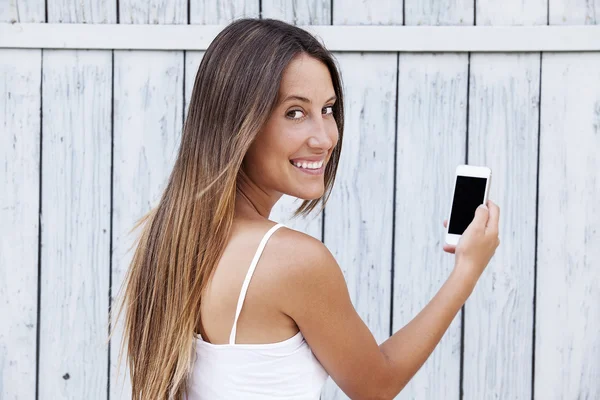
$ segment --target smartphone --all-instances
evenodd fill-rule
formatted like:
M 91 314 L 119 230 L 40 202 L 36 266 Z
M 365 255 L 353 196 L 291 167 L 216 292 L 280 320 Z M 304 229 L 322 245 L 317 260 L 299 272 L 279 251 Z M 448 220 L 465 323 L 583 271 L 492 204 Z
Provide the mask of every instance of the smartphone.
M 445 242 L 450 245 L 457 245 L 461 236 L 473 219 L 478 206 L 487 202 L 491 178 L 491 169 L 484 166 L 460 165 L 456 168 L 455 179 L 449 218 L 448 219 Z

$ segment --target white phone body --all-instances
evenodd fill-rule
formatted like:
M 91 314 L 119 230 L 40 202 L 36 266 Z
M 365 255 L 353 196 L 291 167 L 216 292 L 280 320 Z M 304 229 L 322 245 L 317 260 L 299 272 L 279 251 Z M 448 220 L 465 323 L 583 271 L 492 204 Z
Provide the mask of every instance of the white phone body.
M 445 240 L 447 244 L 456 246 L 459 240 L 469 223 L 473 220 L 477 206 L 481 204 L 486 204 L 488 197 L 489 189 L 491 181 L 491 169 L 484 166 L 459 165 L 456 169 L 452 198 L 446 231 Z

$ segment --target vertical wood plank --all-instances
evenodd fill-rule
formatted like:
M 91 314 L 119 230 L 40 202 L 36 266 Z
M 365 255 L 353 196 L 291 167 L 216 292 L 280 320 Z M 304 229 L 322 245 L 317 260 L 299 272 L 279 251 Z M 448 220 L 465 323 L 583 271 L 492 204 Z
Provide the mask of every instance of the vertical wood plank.
M 393 178 L 395 119 L 395 96 L 397 61 L 397 54 L 367 54 L 350 53 L 338 55 L 344 83 L 346 125 L 342 153 L 335 186 L 325 212 L 325 242 L 342 268 L 354 306 L 379 343 L 388 338 L 390 327 L 392 226 L 393 222 Z M 348 399 L 330 377 L 323 392 L 323 399 Z
M 132 245 L 140 231 L 129 233 L 135 222 L 157 204 L 173 166 L 181 136 L 183 116 L 183 96 L 184 58 L 183 51 L 114 51 L 114 115 L 113 230 L 111 303 L 116 307 L 121 298 L 123 281 L 133 255 Z M 150 3 L 138 0 L 120 0 L 119 15 L 120 23 L 143 24 L 187 24 L 187 0 L 154 0 Z M 123 328 L 123 317 L 116 324 L 110 350 L 110 400 L 131 398 L 131 385 L 125 350 L 119 364 Z
M 535 399 L 600 399 L 600 270 L 598 266 L 600 259 L 600 160 L 598 156 L 600 149 L 600 53 L 576 54 L 544 54 L 543 61 L 541 115 L 538 240 L 538 267 L 535 369 Z
M 526 1 L 518 0 L 506 0 L 502 1 L 490 0 L 477 0 L 476 14 L 476 25 L 547 25 L 547 14 L 548 10 L 547 3 L 548 0 L 530 0 Z
M 0 5 L 0 22 L 7 22 L 16 23 L 14 22 L 26 23 L 45 22 L 45 0 L 4 0 L 2 5 Z
M 554 25 L 577 25 L 600 24 L 600 0 L 548 0 L 549 4 L 549 24 Z
M 298 25 L 329 25 L 331 22 L 331 0 L 262 0 L 262 14 L 263 18 L 273 18 L 283 20 L 290 23 Z
M 464 162 L 465 150 L 467 95 L 467 56 L 463 54 L 401 54 L 399 67 L 396 200 L 393 317 L 393 332 L 397 331 L 407 324 L 430 302 L 454 268 L 454 257 L 443 252 L 444 230 L 442 220 L 447 217 L 456 165 Z M 397 398 L 402 399 L 458 399 L 461 349 L 461 320 L 459 312 L 433 353 Z
M 181 136 L 183 113 L 183 56 L 181 52 L 141 52 L 115 51 L 114 136 L 113 263 L 113 297 L 118 293 L 132 258 L 133 250 L 129 250 L 139 231 L 129 235 L 129 231 L 137 220 L 157 204 L 173 166 Z M 117 372 L 122 334 L 122 319 L 120 319 L 111 346 L 111 399 L 130 398 L 131 392 L 129 373 L 126 369 L 125 354 Z
M 498 398 L 530 398 L 532 384 L 533 334 L 533 317 L 535 254 L 535 229 L 538 129 L 539 121 L 540 53 L 516 54 L 492 54 L 478 53 L 471 56 L 468 164 L 491 167 L 493 175 L 489 197 L 501 207 L 499 234 L 502 244 L 481 277 L 465 308 L 463 390 L 465 399 Z M 521 2 L 517 0 L 499 6 L 497 2 L 487 0 L 477 4 L 477 25 L 520 25 L 545 24 L 547 19 L 546 1 Z
M 0 100 L 0 184 L 2 188 L 0 198 L 0 311 L 2 322 L 0 326 L 0 398 L 35 398 L 36 380 L 36 333 L 37 329 L 39 196 L 41 52 L 37 50 L 26 50 L 8 49 L 0 51 L 0 91 L 3 95 Z
M 66 0 L 47 0 L 48 14 L 48 22 L 59 23 L 116 23 L 116 2 L 113 0 L 98 0 L 88 1 Z
M 248 1 L 244 0 L 189 0 L 190 4 L 190 24 L 227 24 L 235 19 L 246 17 L 259 17 L 259 0 L 252 0 Z
M 435 25 L 473 25 L 475 0 L 439 0 L 435 1 L 409 0 L 404 0 L 405 14 L 405 25 L 424 25 L 428 26 Z
M 333 0 L 333 20 L 335 25 L 403 25 L 403 6 L 401 1 L 393 0 Z
M 108 353 L 106 343 L 108 314 L 110 217 L 111 87 L 111 54 L 104 51 L 46 51 L 44 55 L 42 90 L 43 95 L 42 222 L 42 248 L 39 388 L 40 398 L 83 399 L 96 399 L 106 395 Z
M 112 65 L 110 51 L 84 51 L 44 50 L 43 58 L 42 93 L 42 185 L 41 290 L 39 361 L 39 398 L 94 399 L 106 396 L 108 382 L 107 369 L 108 361 L 107 334 L 109 297 L 111 126 L 111 95 Z M 115 22 L 116 5 L 108 2 L 86 3 L 62 0 L 48 0 L 48 22 L 83 23 Z
M 2 188 L 0 198 L 0 313 L 2 320 L 0 327 L 0 398 L 34 398 L 36 391 L 36 373 L 38 287 L 40 184 L 40 130 L 41 50 L 1 49 L 0 55 L 0 126 L 0 183 Z M 42 0 L 24 0 L 0 5 L 0 22 L 45 22 L 45 6 Z
M 448 215 L 456 165 L 465 162 L 465 144 L 467 112 L 468 54 L 435 54 L 401 53 L 399 57 L 397 158 L 396 169 L 393 313 L 393 333 L 407 324 L 431 301 L 454 267 L 454 257 L 442 252 L 444 230 L 442 222 Z M 429 358 L 397 398 L 402 399 L 460 399 L 460 374 L 462 315 L 460 311 Z M 472 25 L 474 21 L 474 2 L 449 0 L 432 3 L 409 0 L 405 3 L 405 24 L 410 25 Z
M 289 23 L 299 25 L 303 24 L 326 25 L 330 24 L 331 18 L 331 4 L 329 0 L 320 0 L 316 1 L 298 0 L 289 1 L 275 0 L 263 0 L 262 5 L 263 16 L 266 18 L 273 18 L 283 20 Z M 317 209 L 313 210 L 311 214 L 305 217 L 299 217 L 292 219 L 293 212 L 302 204 L 302 200 L 285 194 L 274 206 L 269 219 L 283 223 L 288 227 L 308 234 L 322 241 L 322 231 L 323 213 Z
M 535 226 L 539 100 L 540 54 L 472 54 L 471 63 L 468 164 L 489 166 L 494 172 L 489 197 L 508 213 L 501 213 L 500 232 L 502 244 L 482 275 L 465 308 L 464 359 L 464 394 L 466 399 L 477 399 L 490 397 L 509 398 L 531 398 L 533 335 L 533 295 L 535 260 Z M 498 8 L 498 3 L 485 1 L 477 7 L 477 25 L 520 25 L 545 24 L 547 17 L 546 3 L 538 1 L 527 4 L 516 2 L 511 6 Z M 511 12 L 519 7 L 520 13 Z
M 480 279 L 465 307 L 464 360 L 464 395 L 466 399 L 497 398 L 531 398 L 533 305 L 537 161 L 537 149 L 539 102 L 539 54 L 473 54 L 471 60 L 470 109 L 469 116 L 469 164 L 489 166 L 493 174 L 489 197 L 501 207 L 499 234 L 502 242 Z
M 395 120 L 395 106 L 397 70 L 397 53 L 337 53 L 336 57 L 340 60 L 345 96 L 345 135 L 335 187 L 328 205 L 325 210 L 325 243 L 335 256 L 343 271 L 354 306 L 380 344 L 389 337 L 390 326 L 393 212 Z M 334 0 L 332 12 L 334 25 L 355 24 L 380 24 L 401 25 L 403 20 L 401 3 L 393 1 Z M 331 378 L 327 380 L 322 399 L 348 399 Z

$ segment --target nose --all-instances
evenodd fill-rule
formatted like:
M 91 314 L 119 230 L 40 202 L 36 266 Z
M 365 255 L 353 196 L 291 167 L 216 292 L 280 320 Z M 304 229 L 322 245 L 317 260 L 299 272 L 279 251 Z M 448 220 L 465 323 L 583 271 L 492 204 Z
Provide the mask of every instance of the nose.
M 332 127 L 332 123 L 322 118 L 314 123 L 313 129 L 311 129 L 311 135 L 308 140 L 308 144 L 310 148 L 329 150 L 334 144 L 333 142 L 335 138 L 336 128 L 335 122 Z

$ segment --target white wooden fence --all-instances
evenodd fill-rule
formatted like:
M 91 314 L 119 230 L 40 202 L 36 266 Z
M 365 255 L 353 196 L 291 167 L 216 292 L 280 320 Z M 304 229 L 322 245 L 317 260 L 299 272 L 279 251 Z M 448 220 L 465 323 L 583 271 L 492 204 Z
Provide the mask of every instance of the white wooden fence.
M 495 172 L 490 197 L 501 206 L 501 246 L 467 302 L 428 361 L 400 395 L 398 399 L 600 399 L 600 59 L 600 0 L 441 0 L 434 2 L 357 0 L 253 1 L 181 0 L 0 0 L 0 197 L 0 399 L 125 399 L 124 375 L 116 377 L 117 345 L 107 346 L 108 310 L 131 257 L 128 230 L 158 199 L 173 162 L 197 66 L 212 36 L 235 16 L 277 17 L 316 30 L 340 61 L 347 97 L 347 127 L 338 178 L 328 208 L 312 219 L 291 222 L 287 219 L 296 202 L 286 196 L 271 217 L 323 240 L 342 265 L 354 304 L 380 343 L 411 320 L 435 294 L 453 268 L 453 256 L 442 252 L 443 221 L 448 211 L 454 167 L 461 163 L 489 166 Z M 328 381 L 322 399 L 346 398 L 332 381 Z

